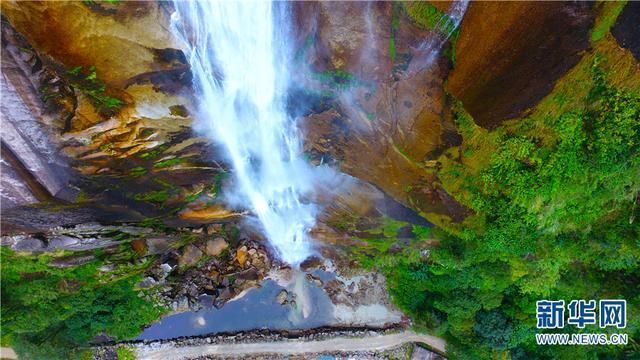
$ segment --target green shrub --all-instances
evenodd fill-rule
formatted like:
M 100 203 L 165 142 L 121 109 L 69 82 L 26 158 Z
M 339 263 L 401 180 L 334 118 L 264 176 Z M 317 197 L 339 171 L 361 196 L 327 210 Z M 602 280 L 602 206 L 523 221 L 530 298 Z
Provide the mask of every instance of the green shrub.
M 10 337 L 10 345 L 23 359 L 65 359 L 79 357 L 90 341 L 99 334 L 104 333 L 122 340 L 137 336 L 143 327 L 158 318 L 164 310 L 139 297 L 133 286 L 141 280 L 139 267 L 129 268 L 129 272 L 110 280 L 102 278 L 98 269 L 103 261 L 95 260 L 83 265 L 62 268 L 49 265 L 52 259 L 51 255 L 30 256 L 18 254 L 3 246 L 0 250 L 2 257 L 2 271 L 1 276 L 2 290 L 2 335 Z
M 516 126 L 500 128 L 489 133 L 474 126 L 468 114 L 457 114 L 458 127 L 464 137 L 462 148 L 473 148 L 480 141 L 489 142 L 487 158 L 481 161 L 464 157 L 477 157 L 480 152 L 463 153 L 462 163 L 446 162 L 446 157 L 441 157 L 444 167 L 442 175 L 449 183 L 457 183 L 462 191 L 451 193 L 457 200 L 472 210 L 473 214 L 462 223 L 434 231 L 440 245 L 432 249 L 428 260 L 403 253 L 395 257 L 385 253 L 368 261 L 385 274 L 395 303 L 414 319 L 416 326 L 445 336 L 448 341 L 447 355 L 454 359 L 483 359 L 504 358 L 521 359 L 623 357 L 635 352 L 633 347 L 543 347 L 535 345 L 535 301 L 543 299 L 627 299 L 628 325 L 625 331 L 631 339 L 640 335 L 640 300 L 634 287 L 640 274 L 640 229 L 636 221 L 640 211 L 637 201 L 640 188 L 640 97 L 638 93 L 613 87 L 596 58 L 591 69 L 590 90 L 558 114 L 547 112 L 520 119 Z M 587 328 L 585 332 L 609 332 L 611 329 Z M 566 327 L 567 332 L 579 330 Z M 473 168 L 467 167 L 472 159 Z
M 70 80 L 70 84 L 73 88 L 78 90 L 89 98 L 89 99 L 95 107 L 97 112 L 108 117 L 114 115 L 123 104 L 122 100 L 108 95 L 106 93 L 106 84 L 97 78 L 97 74 L 95 66 L 91 66 L 88 70 L 88 72 L 84 71 L 82 66 L 79 66 L 67 71 L 66 75 Z

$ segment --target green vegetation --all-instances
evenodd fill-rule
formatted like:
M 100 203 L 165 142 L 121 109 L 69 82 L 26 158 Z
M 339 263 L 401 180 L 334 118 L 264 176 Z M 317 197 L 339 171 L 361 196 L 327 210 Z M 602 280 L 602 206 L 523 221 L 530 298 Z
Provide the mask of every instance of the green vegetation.
M 457 42 L 459 38 L 460 34 L 460 32 L 459 28 L 456 28 L 451 34 L 449 38 L 449 46 L 446 46 L 443 48 L 442 55 L 450 59 L 454 65 L 456 61 L 456 50 Z
M 99 268 L 107 258 L 100 250 L 96 252 L 96 259 L 83 265 L 66 267 L 57 267 L 51 264 L 60 254 L 35 256 L 18 254 L 3 246 L 0 250 L 2 257 L 2 317 L 1 321 L 3 346 L 11 346 L 22 359 L 67 359 L 85 357 L 87 344 L 96 336 L 103 333 L 121 340 L 135 337 L 143 326 L 158 318 L 164 310 L 138 296 L 138 291 L 133 288 L 141 279 L 141 273 L 149 262 L 134 267 L 127 263 L 108 273 L 101 273 Z M 132 258 L 137 256 L 130 247 L 126 247 Z
M 107 95 L 106 90 L 106 85 L 102 81 L 98 79 L 95 66 L 91 66 L 86 73 L 81 65 L 66 72 L 66 76 L 70 79 L 70 84 L 73 88 L 78 90 L 90 99 L 90 100 L 95 107 L 97 112 L 108 117 L 114 115 L 123 104 L 123 103 L 120 99 Z
M 154 164 L 155 169 L 156 168 L 162 168 L 180 164 L 186 161 L 182 158 L 170 158 L 172 159 L 168 159 L 160 161 Z
M 59 99 L 63 97 L 64 96 L 61 92 L 54 88 L 46 84 L 39 87 L 40 97 L 41 101 L 45 103 L 46 103 L 50 100 L 55 99 Z
M 76 203 L 81 203 L 87 201 L 91 199 L 90 195 L 84 191 L 80 191 L 76 196 L 75 200 L 73 201 Z
M 151 228 L 157 231 L 164 231 L 168 229 L 162 220 L 161 217 L 146 217 L 140 224 L 140 226 Z
M 152 150 L 144 153 L 139 156 L 142 159 L 152 159 L 158 156 L 165 151 L 168 147 L 167 145 L 160 145 Z
M 130 176 L 135 178 L 140 177 L 146 174 L 147 173 L 147 169 L 141 166 L 137 166 L 139 167 L 135 167 L 130 170 L 129 173 Z
M 103 2 L 107 4 L 114 5 L 120 4 L 121 0 L 83 0 L 83 2 L 87 5 L 95 5 L 99 2 Z
M 222 187 L 223 181 L 231 175 L 231 173 L 227 171 L 223 171 L 218 173 L 214 176 L 213 183 L 211 187 L 208 192 L 214 197 L 217 197 L 222 191 Z
M 364 244 L 351 248 L 353 256 L 362 267 L 369 269 L 377 268 L 387 274 L 391 274 L 396 265 L 407 260 L 418 262 L 421 256 L 420 251 L 426 247 L 424 241 L 431 238 L 431 228 L 412 224 L 387 217 L 383 217 L 377 220 L 376 226 L 360 232 L 355 237 Z M 358 219 L 346 217 L 330 225 L 348 232 L 354 232 L 354 225 Z M 398 239 L 398 234 L 402 228 L 410 228 L 415 237 L 410 239 Z M 401 241 L 406 244 L 400 245 Z
M 136 360 L 136 356 L 134 351 L 130 348 L 125 346 L 121 346 L 117 348 L 117 359 L 120 360 Z
M 161 205 L 165 203 L 169 197 L 168 191 L 164 190 L 159 191 L 152 191 L 134 195 L 134 199 L 140 201 L 145 201 L 155 203 Z
M 412 21 L 419 26 L 426 29 L 436 30 L 446 35 L 452 34 L 456 29 L 455 22 L 445 13 L 441 11 L 429 2 L 423 1 L 414 1 L 410 2 L 406 2 L 402 3 L 405 11 Z
M 392 5 L 391 33 L 389 44 L 389 54 L 392 62 L 396 62 L 395 61 L 397 57 L 396 40 L 396 36 L 397 30 L 399 26 L 400 20 L 399 16 L 400 10 L 400 6 L 397 2 L 393 2 Z
M 405 252 L 390 259 L 390 255 L 370 257 L 367 266 L 374 266 L 385 272 L 395 302 L 415 320 L 417 327 L 446 337 L 449 343 L 448 357 L 462 359 L 485 359 L 500 358 L 523 359 L 623 357 L 639 350 L 636 342 L 626 348 L 609 346 L 587 347 L 535 346 L 535 301 L 543 299 L 627 299 L 628 325 L 624 332 L 632 339 L 640 336 L 640 297 L 632 285 L 640 275 L 640 229 L 635 222 L 639 214 L 638 197 L 640 188 L 640 93 L 635 89 L 617 85 L 625 72 L 613 72 L 603 55 L 586 57 L 529 116 L 490 132 L 477 126 L 459 103 L 456 108 L 456 122 L 464 140 L 460 152 L 452 150 L 439 157 L 444 169 L 439 174 L 444 188 L 474 213 L 459 224 L 443 222 L 434 235 L 440 244 L 432 249 L 428 260 Z M 595 327 L 584 332 L 620 332 Z M 570 326 L 564 332 L 583 331 Z
M 336 70 L 332 71 L 328 70 L 321 72 L 312 74 L 314 78 L 327 86 L 332 89 L 339 90 L 345 90 L 357 85 L 358 84 L 358 80 L 355 75 L 346 71 L 342 70 Z
M 406 2 L 402 3 L 404 10 L 413 23 L 425 29 L 435 30 L 448 37 L 450 45 L 443 49 L 442 55 L 449 58 L 455 63 L 455 49 L 460 33 L 453 19 L 447 14 L 441 11 L 432 4 L 425 1 L 415 1 L 411 2 Z
M 604 37 L 613 25 L 614 25 L 617 18 L 624 8 L 627 2 L 626 0 L 624 1 L 615 1 L 611 2 L 605 1 L 600 1 L 597 6 L 601 7 L 602 14 L 598 18 L 592 30 L 591 35 L 591 41 L 594 42 L 599 40 Z

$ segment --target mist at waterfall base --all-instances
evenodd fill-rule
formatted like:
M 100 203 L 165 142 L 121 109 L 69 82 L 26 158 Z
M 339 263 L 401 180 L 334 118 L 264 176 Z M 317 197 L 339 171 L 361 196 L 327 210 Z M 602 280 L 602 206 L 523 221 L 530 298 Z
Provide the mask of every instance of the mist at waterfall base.
M 303 158 L 300 132 L 295 123 L 286 113 L 285 104 L 290 79 L 288 59 L 290 59 L 290 16 L 287 3 L 260 1 L 174 1 L 175 11 L 172 17 L 172 28 L 187 46 L 187 56 L 193 76 L 193 83 L 198 99 L 198 120 L 194 126 L 224 148 L 234 176 L 234 188 L 225 192 L 226 201 L 233 207 L 250 209 L 281 260 L 294 265 L 298 264 L 312 253 L 308 232 L 314 227 L 320 208 L 310 200 L 318 182 L 332 180 L 334 171 L 327 167 L 313 167 Z

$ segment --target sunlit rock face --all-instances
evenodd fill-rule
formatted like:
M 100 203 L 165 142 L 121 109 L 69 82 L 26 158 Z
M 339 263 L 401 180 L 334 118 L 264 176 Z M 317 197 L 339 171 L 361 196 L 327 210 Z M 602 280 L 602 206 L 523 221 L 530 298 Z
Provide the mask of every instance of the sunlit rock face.
M 52 196 L 67 201 L 94 202 L 137 213 L 138 218 L 172 214 L 179 220 L 175 210 L 189 204 L 198 209 L 205 208 L 216 199 L 216 175 L 226 170 L 215 159 L 215 152 L 204 138 L 198 137 L 192 130 L 191 73 L 183 53 L 168 29 L 170 12 L 163 4 L 152 2 L 124 2 L 114 5 L 103 2 L 2 2 L 2 12 L 8 21 L 3 23 L 3 89 L 17 89 L 6 94 L 15 94 L 16 101 L 3 102 L 3 113 L 17 115 L 3 117 L 3 129 L 17 128 L 15 139 L 26 139 L 26 143 L 39 143 L 25 148 L 41 149 L 40 144 L 48 144 L 42 154 L 26 158 L 30 152 L 16 151 L 18 163 L 26 164 L 26 172 L 6 171 L 2 181 L 12 193 L 4 197 L 3 205 L 19 205 Z M 4 151 L 3 166 L 14 169 Z M 209 222 L 211 218 L 217 219 L 217 213 L 198 221 Z M 55 182 L 41 174 L 53 174 Z M 29 121 L 22 121 L 18 114 L 26 116 Z M 36 194 L 43 189 L 43 196 Z
M 582 51 L 589 48 L 589 32 L 594 19 L 589 2 L 511 2 L 507 3 L 473 2 L 463 20 L 456 49 L 456 66 L 448 78 L 447 90 L 465 104 L 465 108 L 479 125 L 493 129 L 507 119 L 515 118 L 528 108 L 534 105 L 551 91 L 556 81 L 580 60 Z
M 471 4 L 460 25 L 453 66 L 450 44 L 444 38 L 433 59 L 424 64 L 425 54 L 419 47 L 426 39 L 443 37 L 441 32 L 424 28 L 411 19 L 403 5 L 386 2 L 292 2 L 291 13 L 295 31 L 292 52 L 294 57 L 292 114 L 301 118 L 305 150 L 316 163 L 329 163 L 366 182 L 426 216 L 461 220 L 468 213 L 439 186 L 437 158 L 460 142 L 449 105 L 459 99 L 479 124 L 490 128 L 526 110 L 548 92 L 554 81 L 576 62 L 582 50 L 589 46 L 587 33 L 592 20 L 588 6 L 580 3 L 547 3 L 536 6 L 520 3 L 498 5 L 487 3 Z M 236 217 L 241 213 L 222 208 L 216 198 L 225 164 L 220 150 L 193 131 L 194 108 L 193 75 L 181 44 L 170 31 L 171 4 L 150 2 L 123 2 L 119 4 L 72 2 L 2 2 L 2 12 L 16 32 L 23 35 L 37 60 L 23 59 L 28 68 L 36 66 L 52 74 L 31 85 L 36 94 L 45 82 L 60 76 L 55 111 L 34 119 L 49 132 L 47 136 L 73 174 L 76 187 L 94 198 L 135 209 L 146 216 L 157 216 L 171 212 L 176 218 L 169 223 L 213 221 Z M 68 73 L 78 66 L 87 74 L 94 65 L 97 78 L 105 85 L 104 95 L 122 101 L 116 111 L 100 111 L 87 93 L 70 87 Z M 34 193 L 26 184 L 7 177 L 4 181 L 12 184 L 17 202 L 33 201 Z M 434 6 L 446 13 L 455 3 L 438 1 Z M 36 105 L 47 109 L 52 99 Z M 518 19 L 524 16 L 530 19 L 526 26 Z M 524 58 L 516 54 L 535 54 Z
M 8 1 L 2 3 L 2 11 L 16 30 L 25 36 L 34 47 L 55 59 L 67 68 L 95 65 L 100 78 L 112 87 L 123 88 L 129 80 L 140 74 L 152 71 L 167 70 L 169 64 L 163 64 L 159 51 L 178 46 L 167 27 L 168 21 L 166 10 L 157 2 L 125 2 L 115 5 L 99 2 L 93 4 L 77 1 L 29 2 Z
M 35 202 L 49 200 L 54 196 L 69 199 L 65 185 L 71 175 L 65 160 L 57 152 L 59 145 L 55 137 L 56 117 L 46 112 L 41 105 L 40 96 L 37 86 L 43 73 L 32 71 L 32 65 L 29 61 L 30 55 L 19 49 L 26 43 L 16 38 L 16 33 L 3 23 L 2 32 L 3 41 L 2 54 L 2 74 L 1 83 L 2 101 L 0 108 L 2 115 L 0 136 L 2 140 L 2 171 L 0 175 L 2 182 L 1 192 L 3 209 Z
M 302 49 L 299 53 L 309 67 L 305 81 L 311 86 L 316 86 L 317 73 L 340 74 L 341 70 L 354 76 L 336 90 L 328 88 L 336 94 L 332 108 L 307 115 L 303 124 L 306 134 L 306 150 L 322 161 L 337 161 L 342 171 L 375 185 L 401 202 L 424 213 L 440 214 L 459 221 L 466 211 L 459 206 L 437 185 L 436 164 L 434 160 L 446 149 L 460 141 L 451 119 L 442 86 L 451 65 L 449 59 L 435 56 L 433 63 L 410 72 L 412 61 L 421 60 L 422 54 L 415 50 L 425 38 L 442 34 L 415 26 L 401 8 L 394 9 L 391 3 L 360 3 L 356 2 L 324 3 L 301 3 L 293 7 L 300 26 L 298 37 Z M 392 22 L 398 23 L 393 38 L 395 56 L 390 55 L 391 31 Z

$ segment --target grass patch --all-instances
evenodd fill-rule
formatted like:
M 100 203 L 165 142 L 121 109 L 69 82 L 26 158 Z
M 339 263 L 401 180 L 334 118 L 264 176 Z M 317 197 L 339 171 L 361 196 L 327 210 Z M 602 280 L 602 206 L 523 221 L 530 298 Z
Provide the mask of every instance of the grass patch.
M 106 90 L 106 84 L 97 78 L 96 66 L 91 66 L 85 71 L 82 66 L 79 66 L 67 71 L 66 75 L 70 80 L 71 87 L 78 90 L 86 96 L 87 96 L 99 114 L 107 116 L 113 116 L 124 104 L 121 99 L 107 95 Z
M 456 30 L 456 24 L 449 16 L 449 15 L 441 11 L 429 2 L 425 1 L 402 2 L 405 11 L 411 20 L 417 25 L 425 29 L 440 31 L 443 34 L 448 36 Z
M 125 346 L 121 346 L 117 348 L 117 359 L 120 360 L 136 360 L 136 356 L 135 351 L 131 348 Z
M 168 145 L 161 145 L 150 151 L 144 153 L 139 156 L 142 159 L 152 159 L 157 157 L 167 149 L 168 149 Z
M 134 195 L 134 200 L 151 202 L 157 204 L 164 204 L 170 196 L 166 190 L 162 190 L 160 191 L 152 191 Z
M 395 61 L 397 57 L 396 38 L 397 29 L 398 29 L 400 21 L 400 5 L 396 2 L 392 2 L 392 7 L 391 32 L 389 43 L 389 55 L 392 62 L 396 62 Z
M 163 168 L 172 166 L 180 164 L 185 162 L 185 160 L 181 158 L 173 158 L 171 159 L 163 160 L 155 163 L 154 166 L 156 168 Z
M 167 228 L 163 221 L 161 217 L 146 217 L 140 224 L 140 226 L 153 229 L 160 232 L 163 232 L 167 230 Z

